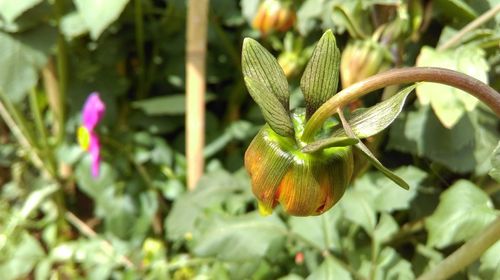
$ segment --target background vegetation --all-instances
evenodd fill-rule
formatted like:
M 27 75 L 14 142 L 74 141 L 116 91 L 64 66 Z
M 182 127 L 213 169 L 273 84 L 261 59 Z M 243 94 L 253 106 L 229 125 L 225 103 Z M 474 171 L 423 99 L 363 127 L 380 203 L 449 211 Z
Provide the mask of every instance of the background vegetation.
M 242 40 L 247 36 L 255 38 L 278 57 L 292 85 L 292 107 L 300 107 L 303 102 L 297 82 L 314 45 L 325 29 L 333 29 L 341 52 L 351 47 L 350 54 L 342 57 L 342 86 L 352 83 L 346 76 L 368 76 L 391 67 L 414 66 L 439 66 L 465 72 L 500 89 L 500 14 L 494 13 L 482 20 L 481 15 L 498 9 L 498 0 L 437 0 L 433 1 L 369 0 L 312 0 L 280 2 L 297 14 L 292 26 L 272 30 L 252 25 L 261 1 L 211 0 L 208 22 L 205 173 L 194 191 L 187 192 L 184 149 L 186 1 L 180 0 L 32 0 L 0 1 L 0 273 L 2 279 L 194 279 L 412 279 L 426 271 L 478 233 L 500 214 L 500 178 L 499 119 L 485 106 L 454 89 L 433 84 L 420 84 L 398 120 L 385 132 L 371 139 L 369 145 L 384 163 L 409 182 L 411 189 L 405 192 L 370 167 L 360 172 L 342 200 L 331 210 L 319 217 L 291 217 L 278 211 L 270 217 L 259 217 L 243 162 L 245 148 L 265 121 L 246 91 L 241 75 L 240 56 Z M 78 146 L 75 136 L 85 98 L 98 90 L 108 109 L 97 130 L 101 140 L 103 161 L 99 178 L 91 177 L 89 156 Z M 500 279 L 500 242 L 495 243 L 480 259 L 456 275 L 454 279 Z M 390 87 L 351 106 L 369 106 L 397 91 Z

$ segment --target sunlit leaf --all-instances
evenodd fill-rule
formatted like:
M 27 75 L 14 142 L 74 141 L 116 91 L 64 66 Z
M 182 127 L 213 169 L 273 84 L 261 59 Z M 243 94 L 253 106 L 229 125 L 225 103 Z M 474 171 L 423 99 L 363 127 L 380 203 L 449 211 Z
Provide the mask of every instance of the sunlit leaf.
M 437 209 L 430 217 L 425 220 L 425 226 L 429 233 L 427 244 L 438 248 L 443 248 L 454 243 L 467 240 L 479 232 L 492 221 L 496 218 L 496 214 L 488 195 L 472 183 L 465 180 L 459 180 L 443 193 L 440 198 L 440 202 Z
M 129 0 L 116 0 L 112 1 L 90 0 L 73 0 L 76 6 L 84 21 L 89 28 L 92 39 L 96 40 L 108 26 L 118 19 L 118 18 L 126 6 Z
M 0 0 L 0 16 L 8 22 L 14 22 L 16 18 L 22 14 L 29 9 L 42 2 L 44 0 L 19 0 L 15 1 L 7 0 Z
M 339 77 L 340 53 L 336 45 L 335 38 L 331 30 L 327 30 L 323 35 L 317 44 L 303 74 L 300 82 L 300 86 L 304 95 L 306 106 L 306 116 L 308 118 L 327 100 L 337 92 Z
M 434 111 L 441 122 L 445 127 L 450 128 L 454 126 L 467 111 L 471 111 L 475 108 L 479 101 L 474 97 L 456 88 L 445 85 L 432 83 L 419 83 L 417 86 L 417 95 L 421 103 L 425 105 L 430 103 Z M 439 51 L 425 46 L 421 51 L 417 61 L 417 66 L 423 67 L 425 66 L 440 67 L 458 71 L 467 74 L 485 83 L 489 82 L 487 73 L 489 67 L 485 59 L 485 53 L 481 48 L 467 46 L 463 46 L 452 50 Z
M 195 236 L 193 241 L 195 242 L 194 250 L 198 255 L 205 256 L 214 256 L 221 260 L 232 261 L 241 261 L 263 257 L 273 241 L 279 238 L 283 238 L 286 232 L 286 227 L 275 215 L 267 217 L 263 217 L 254 212 L 246 215 L 235 217 L 211 217 L 209 221 L 204 221 L 208 226 L 199 236 Z

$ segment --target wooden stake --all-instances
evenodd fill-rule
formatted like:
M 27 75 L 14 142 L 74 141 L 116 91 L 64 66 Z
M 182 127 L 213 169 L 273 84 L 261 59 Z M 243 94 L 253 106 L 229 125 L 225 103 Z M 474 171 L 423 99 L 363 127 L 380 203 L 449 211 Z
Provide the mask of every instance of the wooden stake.
M 205 81 L 205 60 L 206 56 L 207 24 L 209 0 L 189 0 L 188 5 L 187 28 L 186 61 L 186 92 L 187 96 L 186 105 L 186 136 L 187 176 L 188 189 L 193 190 L 203 172 L 204 164 L 203 154 L 205 126 L 205 92 L 206 88 Z

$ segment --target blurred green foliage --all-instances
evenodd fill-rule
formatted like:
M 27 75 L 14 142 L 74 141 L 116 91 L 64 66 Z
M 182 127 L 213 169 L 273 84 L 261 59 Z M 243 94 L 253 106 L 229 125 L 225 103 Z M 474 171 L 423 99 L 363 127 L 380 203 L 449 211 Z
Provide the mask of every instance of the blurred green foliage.
M 245 90 L 239 61 L 243 37 L 253 37 L 277 56 L 285 53 L 291 87 L 291 107 L 303 106 L 298 79 L 316 41 L 326 28 L 334 30 L 341 53 L 348 44 L 360 40 L 386 49 L 384 60 L 393 67 L 434 65 L 463 71 L 500 89 L 500 19 L 499 15 L 457 39 L 453 36 L 467 24 L 500 3 L 496 0 L 441 0 L 437 1 L 395 0 L 314 0 L 292 1 L 298 17 L 294 27 L 286 33 L 275 32 L 262 37 L 250 25 L 261 1 L 210 0 L 207 67 L 206 174 L 192 193 L 185 190 L 186 162 L 184 155 L 185 69 L 184 65 L 186 1 L 180 0 L 21 0 L 0 2 L 0 256 L 0 277 L 8 279 L 412 279 L 432 267 L 461 244 L 482 230 L 499 212 L 500 200 L 499 119 L 485 106 L 449 88 L 425 83 L 417 86 L 418 98 L 409 96 L 406 107 L 387 133 L 380 133 L 366 142 L 376 155 L 410 184 L 409 192 L 398 188 L 380 173 L 364 168 L 337 206 L 321 216 L 304 218 L 286 216 L 280 210 L 268 217 L 258 216 L 247 173 L 242 168 L 244 151 L 265 120 Z M 99 91 L 108 108 L 103 123 L 97 128 L 101 138 L 103 162 L 99 179 L 91 178 L 89 157 L 76 145 L 75 132 L 80 122 L 80 110 L 89 92 Z M 496 243 L 477 261 L 453 279 L 500 279 L 500 242 Z M 399 89 L 389 88 L 360 100 L 356 106 L 368 107 L 393 95 Z

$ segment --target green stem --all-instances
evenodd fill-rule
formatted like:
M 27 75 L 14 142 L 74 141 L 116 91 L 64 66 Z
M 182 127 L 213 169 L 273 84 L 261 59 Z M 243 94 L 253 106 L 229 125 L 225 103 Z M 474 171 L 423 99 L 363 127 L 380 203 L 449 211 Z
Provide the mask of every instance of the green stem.
M 144 40 L 144 24 L 143 19 L 142 0 L 135 0 L 135 27 L 136 43 L 136 47 L 138 54 L 139 63 L 138 70 L 139 81 L 138 82 L 138 95 L 139 99 L 144 98 L 146 94 L 145 89 L 145 73 L 144 69 L 145 63 Z
M 66 98 L 68 65 L 67 56 L 66 44 L 65 39 L 63 34 L 59 30 L 57 41 L 57 63 L 58 89 L 58 103 L 59 109 L 58 128 L 56 140 L 57 143 L 61 143 L 64 139 L 65 133 L 65 103 Z M 57 26 L 61 27 L 61 18 L 64 12 L 64 0 L 55 0 L 56 14 L 56 18 Z
M 487 105 L 500 117 L 500 96 L 498 92 L 482 82 L 474 78 L 459 72 L 443 68 L 427 67 L 410 67 L 390 70 L 373 76 L 362 81 L 354 84 L 344 89 L 325 102 L 313 115 L 307 123 L 303 132 L 302 140 L 307 143 L 312 141 L 316 132 L 322 125 L 327 118 L 336 113 L 337 109 L 342 107 L 370 92 L 392 85 L 413 83 L 418 82 L 428 82 L 439 83 L 455 87 L 465 91 L 477 98 Z
M 38 102 L 37 93 L 34 87 L 30 92 L 29 96 L 30 100 L 30 107 L 34 118 L 34 122 L 38 132 L 40 140 L 41 147 L 43 151 L 43 158 L 46 158 L 46 163 L 48 167 L 52 174 L 56 174 L 56 166 L 54 158 L 50 147 L 47 140 L 47 134 L 46 129 L 44 125 L 41 112 L 39 106 Z
M 468 24 L 464 27 L 447 41 L 436 49 L 440 50 L 444 50 L 454 46 L 459 43 L 466 34 L 477 28 L 488 21 L 500 12 L 500 4 L 498 4 Z
M 491 246 L 500 239 L 500 217 L 497 217 L 488 227 L 479 234 L 467 242 L 432 269 L 419 277 L 418 280 L 434 280 L 447 279 L 470 264 L 478 258 Z

